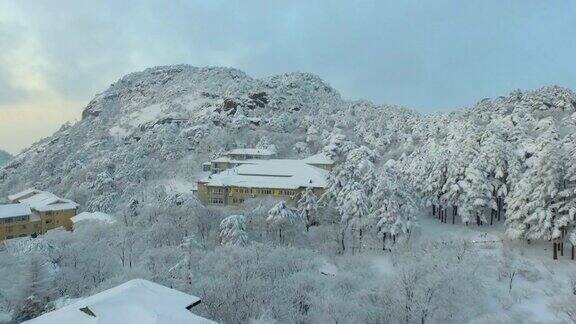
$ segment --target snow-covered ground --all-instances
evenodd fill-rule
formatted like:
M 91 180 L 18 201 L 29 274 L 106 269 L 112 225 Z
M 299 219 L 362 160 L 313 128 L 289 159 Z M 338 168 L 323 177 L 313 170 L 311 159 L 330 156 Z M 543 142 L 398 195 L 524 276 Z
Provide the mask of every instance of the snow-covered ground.
M 488 302 L 493 318 L 505 319 L 504 322 L 556 323 L 564 323 L 565 319 L 552 309 L 556 297 L 570 293 L 570 275 L 576 274 L 576 261 L 570 259 L 570 248 L 565 246 L 565 253 L 556 260 L 552 259 L 551 243 L 541 242 L 528 244 L 520 241 L 510 241 L 504 236 L 502 223 L 492 226 L 478 226 L 474 225 L 464 226 L 460 224 L 442 223 L 429 215 L 421 218 L 419 240 L 464 240 L 469 241 L 483 259 L 481 272 L 483 276 L 479 279 L 492 297 Z M 379 255 L 374 257 L 374 267 L 384 278 L 395 272 L 389 255 Z M 509 289 L 509 274 L 515 272 L 511 289 Z

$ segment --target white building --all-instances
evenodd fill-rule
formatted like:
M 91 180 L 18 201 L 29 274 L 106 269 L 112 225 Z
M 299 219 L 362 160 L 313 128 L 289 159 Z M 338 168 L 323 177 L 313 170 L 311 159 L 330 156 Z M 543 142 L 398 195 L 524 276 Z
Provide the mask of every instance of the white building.
M 115 287 L 76 301 L 68 305 L 25 322 L 33 324 L 92 324 L 96 323 L 107 324 L 126 324 L 130 323 L 147 324 L 169 324 L 216 323 L 212 321 L 191 313 L 192 308 L 200 303 L 200 298 L 142 279 L 134 279 Z

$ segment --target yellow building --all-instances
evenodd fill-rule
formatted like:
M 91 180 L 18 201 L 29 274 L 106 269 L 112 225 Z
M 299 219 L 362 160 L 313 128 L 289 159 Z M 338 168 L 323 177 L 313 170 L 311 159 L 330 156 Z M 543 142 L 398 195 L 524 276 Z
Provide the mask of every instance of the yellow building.
M 16 203 L 14 204 L 0 205 L 0 240 L 26 236 L 36 235 L 41 232 L 40 218 L 32 218 L 32 212 L 29 206 L 25 204 Z
M 34 236 L 45 233 L 49 230 L 62 227 L 68 230 L 72 230 L 72 223 L 71 218 L 76 215 L 79 205 L 70 200 L 61 198 L 51 193 L 34 189 L 28 189 L 8 197 L 12 204 L 0 205 L 0 215 L 5 215 L 1 217 L 0 230 L 0 240 L 26 236 Z
M 211 175 L 197 182 L 197 194 L 200 200 L 206 205 L 238 205 L 248 199 L 255 198 L 270 197 L 284 200 L 290 205 L 295 206 L 305 188 L 311 187 L 317 196 L 321 195 L 326 187 L 326 178 L 333 161 L 323 160 L 319 157 L 313 161 L 282 159 L 265 159 L 236 161 L 232 163 L 240 162 Z

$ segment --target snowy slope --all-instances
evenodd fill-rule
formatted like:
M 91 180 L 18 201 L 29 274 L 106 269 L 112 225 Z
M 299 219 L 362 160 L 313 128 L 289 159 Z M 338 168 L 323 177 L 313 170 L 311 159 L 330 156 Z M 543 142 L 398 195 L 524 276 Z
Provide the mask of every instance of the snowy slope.
M 532 139 L 539 133 L 538 126 L 552 119 L 561 125 L 560 131 L 569 134 L 576 119 L 573 113 L 576 99 L 570 90 L 557 87 L 549 87 L 527 92 L 514 92 L 510 96 L 483 100 L 472 108 L 445 114 L 422 116 L 409 109 L 384 105 L 378 106 L 366 101 L 348 101 L 341 98 L 337 91 L 316 76 L 305 73 L 290 73 L 257 80 L 236 69 L 211 67 L 203 68 L 179 65 L 153 68 L 127 75 L 96 96 L 84 109 L 82 120 L 73 125 L 65 125 L 53 135 L 31 146 L 0 170 L 0 197 L 30 186 L 47 189 L 78 202 L 89 209 L 110 212 L 118 207 L 119 202 L 129 200 L 136 191 L 169 179 L 176 179 L 189 187 L 199 176 L 201 163 L 222 151 L 237 146 L 254 146 L 263 138 L 277 146 L 281 157 L 305 157 L 318 152 L 336 128 L 355 142 L 367 145 L 378 152 L 382 161 L 389 157 L 398 158 L 416 152 L 412 159 L 417 159 L 432 145 L 441 145 L 454 136 L 455 130 L 465 128 L 473 120 L 476 127 L 500 127 L 507 130 L 516 147 L 530 151 Z

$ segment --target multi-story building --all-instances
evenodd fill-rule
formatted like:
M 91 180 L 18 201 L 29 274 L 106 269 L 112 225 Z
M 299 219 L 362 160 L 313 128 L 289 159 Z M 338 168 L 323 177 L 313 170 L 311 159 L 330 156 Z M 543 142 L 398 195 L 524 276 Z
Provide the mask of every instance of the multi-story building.
M 326 187 L 326 178 L 333 162 L 322 154 L 302 160 L 278 159 L 271 159 L 231 160 L 229 165 L 218 168 L 218 172 L 201 179 L 197 184 L 197 193 L 201 201 L 207 205 L 238 205 L 248 199 L 260 197 L 271 197 L 284 200 L 290 205 L 295 205 L 304 190 L 309 187 L 313 189 L 314 193 L 319 196 L 323 193 Z
M 68 199 L 61 198 L 49 192 L 38 190 L 31 188 L 7 197 L 12 203 L 7 205 L 0 205 L 0 240 L 26 236 L 34 236 L 45 233 L 49 230 L 56 228 L 62 227 L 68 230 L 72 230 L 72 224 L 71 217 L 76 216 L 79 205 Z
M 25 204 L 16 203 L 14 204 L 0 205 L 0 240 L 34 235 L 40 233 L 41 225 L 40 220 L 37 216 L 32 217 L 32 212 L 29 206 Z

